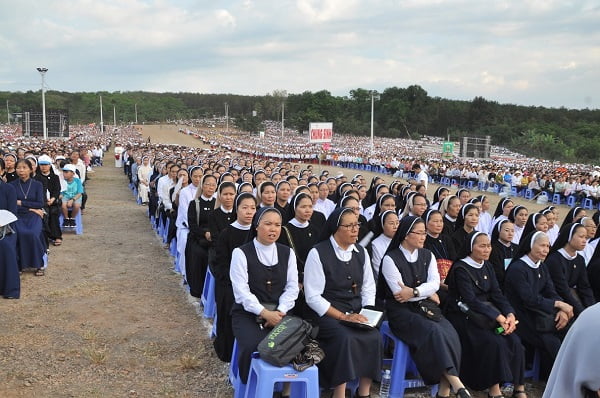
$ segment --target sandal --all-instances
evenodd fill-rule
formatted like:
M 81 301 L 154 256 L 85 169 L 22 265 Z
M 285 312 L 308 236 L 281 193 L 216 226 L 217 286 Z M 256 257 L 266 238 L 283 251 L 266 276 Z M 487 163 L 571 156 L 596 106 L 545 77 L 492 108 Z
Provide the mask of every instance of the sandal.
M 515 397 L 523 395 L 525 396 L 527 395 L 525 391 L 523 390 L 514 390 L 512 396 L 513 398 L 517 398 Z
M 53 243 L 54 246 L 60 246 L 62 243 L 62 239 L 55 239 Z
M 40 268 L 36 270 L 34 274 L 36 276 L 43 276 L 45 275 L 45 271 L 41 268 Z
M 463 387 L 463 388 L 458 389 L 456 392 L 456 397 L 461 398 L 472 398 L 472 396 L 471 395 L 467 389 Z

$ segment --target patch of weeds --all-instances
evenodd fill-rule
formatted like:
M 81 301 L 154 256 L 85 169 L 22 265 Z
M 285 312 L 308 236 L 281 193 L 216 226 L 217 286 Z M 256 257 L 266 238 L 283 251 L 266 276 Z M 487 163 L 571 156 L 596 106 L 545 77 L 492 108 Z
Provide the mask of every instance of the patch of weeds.
M 200 365 L 200 360 L 195 356 L 186 353 L 181 356 L 179 360 L 181 365 L 182 369 L 186 370 L 190 370 L 198 368 Z

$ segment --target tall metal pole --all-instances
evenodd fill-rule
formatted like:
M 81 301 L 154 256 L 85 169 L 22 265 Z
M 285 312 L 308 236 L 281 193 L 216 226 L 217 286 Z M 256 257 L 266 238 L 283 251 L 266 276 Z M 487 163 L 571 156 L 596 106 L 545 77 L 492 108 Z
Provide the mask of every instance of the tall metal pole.
M 115 128 L 116 126 L 116 108 L 114 104 L 113 106 L 113 124 Z
M 228 113 L 229 107 L 228 103 L 225 103 L 225 109 L 226 125 L 226 131 L 228 134 L 228 124 L 229 120 Z
M 284 107 L 285 103 L 282 103 L 282 109 L 281 126 L 281 136 L 283 139 L 284 133 Z
M 373 91 L 371 91 L 371 119 L 370 140 L 370 148 L 372 154 L 374 150 L 374 101 L 374 97 L 375 95 Z
M 137 104 L 135 104 L 135 121 L 136 125 L 138 123 L 137 110 Z
M 40 68 L 36 68 L 41 75 L 42 79 L 42 103 L 43 131 L 43 139 L 46 140 L 47 138 L 46 117 L 45 96 L 45 74 L 48 70 L 49 69 L 42 67 L 38 67 Z
M 10 126 L 10 117 L 9 104 L 9 100 L 6 101 L 7 115 L 7 122 Z
M 103 114 L 102 101 L 102 97 L 100 94 L 100 125 L 101 133 L 104 133 L 103 122 Z

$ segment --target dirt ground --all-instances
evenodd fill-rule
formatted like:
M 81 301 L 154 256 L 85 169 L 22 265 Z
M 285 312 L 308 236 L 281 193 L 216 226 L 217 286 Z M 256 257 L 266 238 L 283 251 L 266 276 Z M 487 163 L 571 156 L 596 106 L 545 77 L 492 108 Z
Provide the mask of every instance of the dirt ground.
M 46 276 L 38 278 L 27 272 L 22 277 L 21 300 L 3 300 L 0 305 L 0 397 L 232 397 L 232 389 L 227 383 L 227 367 L 214 354 L 209 336 L 211 324 L 198 315 L 198 307 L 181 286 L 180 277 L 171 271 L 173 260 L 152 230 L 144 207 L 137 205 L 121 169 L 116 168 L 110 151 L 105 157 L 105 167 L 96 168 L 86 186 L 90 198 L 84 214 L 84 235 L 65 234 L 63 246 L 51 248 Z M 200 142 L 192 137 L 177 133 L 175 126 L 144 126 L 143 135 L 155 142 L 200 146 Z M 412 392 L 408 390 L 406 397 L 428 397 L 424 390 Z M 536 384 L 529 396 L 533 398 L 541 396 L 540 386 Z M 531 210 L 538 210 L 541 206 L 517 199 Z M 354 174 L 353 170 L 340 169 L 349 176 Z M 369 180 L 374 174 L 364 172 Z M 432 196 L 435 187 L 431 186 L 429 191 Z

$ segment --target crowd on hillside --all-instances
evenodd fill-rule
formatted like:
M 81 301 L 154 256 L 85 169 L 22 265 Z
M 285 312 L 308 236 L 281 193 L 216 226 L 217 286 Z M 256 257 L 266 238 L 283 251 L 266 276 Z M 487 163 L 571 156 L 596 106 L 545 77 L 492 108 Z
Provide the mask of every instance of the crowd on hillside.
M 455 159 L 445 161 L 421 149 L 423 144 L 406 140 L 377 139 L 377 154 L 370 155 L 363 137 L 336 137 L 333 144 L 341 154 L 363 160 L 352 164 L 367 166 L 374 159 L 396 159 L 404 177 L 388 184 L 379 176 L 367 181 L 357 168 L 347 174 L 314 171 L 305 137 L 253 137 L 198 131 L 197 135 L 210 149 L 149 143 L 133 128 L 121 128 L 102 135 L 91 127 L 80 127 L 69 140 L 41 142 L 24 137 L 1 143 L 4 161 L 14 158 L 19 167 L 0 170 L 9 183 L 0 182 L 0 209 L 11 211 L 18 219 L 3 224 L 0 289 L 6 298 L 8 275 L 28 267 L 42 269 L 42 264 L 23 263 L 22 246 L 38 255 L 44 253 L 42 211 L 51 199 L 50 189 L 35 181 L 33 162 L 59 164 L 55 174 L 62 174 L 67 183 L 86 178 L 95 146 L 113 152 L 116 167 L 122 167 L 142 206 L 147 206 L 151 221 L 166 231 L 166 247 L 176 247 L 176 268 L 193 297 L 201 298 L 207 276 L 215 278 L 216 324 L 215 352 L 224 363 L 232 360 L 234 340 L 241 381 L 246 384 L 251 354 L 273 326 L 291 312 L 320 327 L 316 338 L 326 355 L 319 365 L 320 386 L 332 389 L 334 398 L 344 397 L 347 383 L 359 379 L 356 396 L 369 397 L 372 381 L 381 375 L 383 348 L 379 330 L 354 327 L 366 321 L 361 309 L 385 309 L 390 330 L 407 345 L 421 377 L 427 385 L 439 384 L 438 396 L 471 397 L 469 390 L 487 390 L 490 397 L 501 397 L 503 383 L 513 383 L 513 397 L 526 398 L 525 371 L 534 356 L 541 361 L 541 377 L 553 384 L 549 397 L 567 387 L 552 370 L 566 335 L 600 298 L 599 212 L 573 205 L 563 220 L 557 220 L 558 207 L 552 206 L 535 213 L 505 197 L 493 210 L 488 197 L 465 188 L 440 186 L 431 198 L 426 191 L 431 179 L 453 178 L 460 187 L 484 174 L 486 181 L 528 190 L 534 173 L 554 183 L 553 194 L 560 179 L 579 175 L 597 179 L 594 168 L 520 159 L 471 162 Z M 74 191 L 61 189 L 59 196 L 73 204 L 84 195 L 77 183 Z M 29 240 L 16 245 L 13 264 L 4 239 L 21 239 L 21 232 Z M 599 379 L 578 386 L 595 391 L 600 388 Z M 37 201 L 29 204 L 30 186 L 35 185 Z M 60 157 L 69 154 L 70 163 L 62 164 Z

